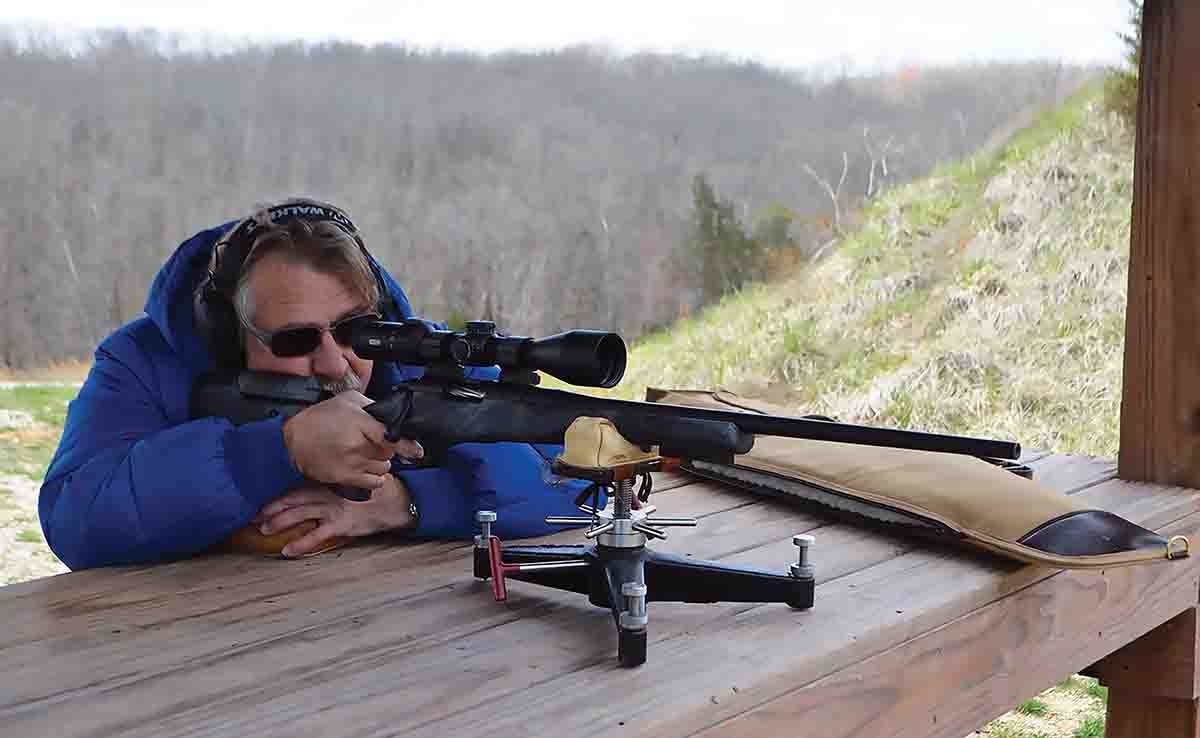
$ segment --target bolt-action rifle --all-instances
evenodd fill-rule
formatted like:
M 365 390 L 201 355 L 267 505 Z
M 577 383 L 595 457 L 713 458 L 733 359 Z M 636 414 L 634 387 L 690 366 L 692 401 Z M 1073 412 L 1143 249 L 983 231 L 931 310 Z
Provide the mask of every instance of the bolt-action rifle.
M 386 426 L 388 439 L 412 438 L 426 445 L 477 442 L 562 443 L 567 428 L 579 417 L 606 418 L 633 445 L 658 446 L 661 456 L 724 462 L 751 450 L 756 434 L 971 455 L 994 459 L 1017 459 L 1021 448 L 1014 442 L 857 425 L 810 417 L 784 417 L 607 398 L 537 387 L 539 370 L 574 385 L 612 388 L 623 378 L 626 361 L 626 345 L 616 333 L 576 329 L 541 339 L 497 334 L 492 322 L 471 322 L 463 333 L 443 330 L 421 319 L 401 322 L 372 321 L 359 328 L 352 349 L 361 357 L 429 367 L 422 378 L 400 384 L 365 410 Z M 203 377 L 192 393 L 192 417 L 221 416 L 238 424 L 277 415 L 290 416 L 328 397 L 317 378 L 247 371 Z M 472 381 L 466 367 L 500 366 L 499 381 Z
M 650 472 L 662 468 L 662 459 L 731 463 L 736 455 L 750 452 L 757 434 L 968 455 L 1002 465 L 1021 454 L 1016 442 L 853 425 L 815 417 L 787 417 L 598 397 L 538 387 L 540 371 L 573 385 L 612 388 L 622 379 L 626 363 L 626 346 L 618 334 L 578 329 L 539 339 L 498 334 L 490 321 L 471 322 L 463 332 L 447 331 L 421 319 L 399 322 L 371 321 L 356 328 L 352 349 L 363 358 L 427 367 L 421 378 L 404 382 L 364 409 L 386 426 L 387 439 L 411 438 L 422 442 L 434 464 L 446 446 L 468 442 L 566 443 L 566 452 L 554 465 L 558 473 L 593 481 L 589 490 L 608 489 L 611 507 L 599 511 L 583 494 L 575 502 L 587 517 L 552 517 L 546 523 L 589 526 L 585 534 L 597 546 L 502 546 L 489 530 L 496 513 L 481 510 L 472 569 L 477 579 L 492 579 L 496 599 L 504 599 L 506 577 L 587 594 L 593 604 L 610 608 L 618 628 L 618 656 L 624 666 L 638 666 L 646 659 L 646 602 L 783 602 L 798 609 L 812 608 L 815 580 L 808 554 L 812 536 L 794 536 L 800 559 L 784 575 L 656 552 L 646 547 L 647 538 L 666 539 L 665 526 L 696 526 L 694 519 L 649 517 Z M 205 376 L 192 389 L 192 417 L 221 416 L 239 424 L 279 415 L 290 416 L 329 397 L 317 378 L 246 371 Z M 471 367 L 500 367 L 499 381 L 471 379 Z M 643 482 L 635 496 L 633 485 L 637 477 Z M 571 435 L 583 423 L 583 433 Z M 615 429 L 615 439 L 603 435 Z

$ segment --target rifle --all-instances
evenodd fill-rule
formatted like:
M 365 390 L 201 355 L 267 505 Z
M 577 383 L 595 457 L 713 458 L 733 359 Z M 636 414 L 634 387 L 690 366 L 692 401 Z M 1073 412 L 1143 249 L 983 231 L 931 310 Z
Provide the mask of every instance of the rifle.
M 598 541 L 596 546 L 504 546 L 491 532 L 495 512 L 477 511 L 481 532 L 475 542 L 473 568 L 476 579 L 492 579 L 496 600 L 506 599 L 506 577 L 586 594 L 594 605 L 610 608 L 618 629 L 618 657 L 624 666 L 637 666 L 646 660 L 646 602 L 783 602 L 796 609 L 812 608 L 816 581 L 807 553 L 813 537 L 796 535 L 799 560 L 784 575 L 652 551 L 646 539 L 667 537 L 661 527 L 697 525 L 694 519 L 649 517 L 655 508 L 648 501 L 650 474 L 665 457 L 727 464 L 751 450 L 756 434 L 970 455 L 1004 466 L 1021 453 L 1015 442 L 846 424 L 819 417 L 786 417 L 598 397 L 538 387 L 540 370 L 573 385 L 612 388 L 625 372 L 626 348 L 618 334 L 577 329 L 541 339 L 497 334 L 493 322 L 474 321 L 462 332 L 447 331 L 417 318 L 400 322 L 371 321 L 357 327 L 351 343 L 359 357 L 427 367 L 423 377 L 398 384 L 364 410 L 385 425 L 388 440 L 419 439 L 436 464 L 440 449 L 466 442 L 564 443 L 574 423 L 611 424 L 629 452 L 582 466 L 564 461 L 572 452 L 572 444 L 554 466 L 557 472 L 593 481 L 593 505 L 586 506 L 587 490 L 575 502 L 588 517 L 550 517 L 547 524 L 590 525 L 585 535 Z M 245 371 L 201 377 L 190 398 L 193 417 L 223 416 L 239 424 L 278 415 L 291 416 L 328 397 L 316 378 Z M 500 367 L 499 381 L 472 379 L 469 367 Z M 611 488 L 612 509 L 597 510 L 598 488 Z M 640 476 L 644 482 L 634 498 L 633 479 Z
M 756 434 L 970 455 L 991 460 L 1018 459 L 1021 446 L 1016 442 L 850 424 L 817 417 L 785 417 L 608 398 L 538 387 L 540 370 L 571 384 L 611 388 L 624 376 L 626 345 L 616 333 L 576 329 L 541 339 L 496 334 L 494 323 L 475 320 L 462 332 L 446 331 L 418 318 L 399 322 L 373 321 L 358 329 L 352 348 L 363 358 L 428 366 L 423 377 L 396 385 L 386 396 L 363 408 L 386 427 L 387 439 L 411 438 L 436 447 L 468 442 L 562 443 L 567 429 L 578 417 L 606 418 L 628 442 L 645 447 L 658 446 L 661 456 L 729 463 L 735 455 L 750 452 Z M 329 397 L 317 378 L 248 371 L 205 375 L 194 386 L 191 401 L 192 417 L 220 416 L 239 424 L 279 415 L 289 417 Z M 500 366 L 499 381 L 472 380 L 466 367 Z

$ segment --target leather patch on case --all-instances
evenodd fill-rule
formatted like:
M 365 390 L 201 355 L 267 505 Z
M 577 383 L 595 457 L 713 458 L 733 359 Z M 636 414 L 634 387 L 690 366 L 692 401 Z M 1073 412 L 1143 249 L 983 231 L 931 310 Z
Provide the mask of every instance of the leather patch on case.
M 1099 510 L 1084 510 L 1069 513 L 1044 523 L 1019 539 L 1019 543 L 1044 552 L 1064 556 L 1082 556 L 1110 554 L 1141 550 L 1162 549 L 1167 545 L 1167 540 L 1153 532 L 1112 513 Z

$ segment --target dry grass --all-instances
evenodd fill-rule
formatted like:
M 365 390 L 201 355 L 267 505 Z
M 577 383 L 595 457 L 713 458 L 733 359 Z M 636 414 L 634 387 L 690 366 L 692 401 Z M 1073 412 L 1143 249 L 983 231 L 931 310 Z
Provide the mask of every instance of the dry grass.
M 31 370 L 18 370 L 0 367 L 0 383 L 23 383 L 27 382 L 75 384 L 82 383 L 91 367 L 91 361 L 84 361 L 76 359 L 70 359 L 37 369 Z
M 846 421 L 1017 439 L 1026 447 L 1102 456 L 1115 456 L 1123 344 L 1132 162 L 1129 133 L 1117 117 L 1103 115 L 1092 100 L 1078 101 L 1080 125 L 1060 131 L 1032 152 L 1011 147 L 992 160 L 969 163 L 952 172 L 889 192 L 874 204 L 863 228 L 841 244 L 838 251 L 792 280 L 749 290 L 634 347 L 621 396 L 641 397 L 646 386 L 724 387 L 761 394 L 801 411 L 827 413 Z M 980 171 L 996 174 L 981 180 Z

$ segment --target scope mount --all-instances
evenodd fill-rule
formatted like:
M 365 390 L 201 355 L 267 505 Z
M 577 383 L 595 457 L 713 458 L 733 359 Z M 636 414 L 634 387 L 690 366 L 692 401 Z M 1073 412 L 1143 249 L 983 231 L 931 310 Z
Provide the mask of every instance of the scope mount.
M 784 574 L 652 551 L 646 542 L 667 539 L 666 527 L 696 527 L 695 519 L 651 517 L 657 508 L 647 502 L 652 490 L 652 472 L 664 470 L 665 461 L 654 449 L 647 451 L 626 442 L 625 453 L 598 463 L 575 464 L 580 458 L 595 459 L 601 442 L 595 433 L 582 440 L 568 432 L 566 452 L 553 463 L 556 474 L 593 482 L 575 501 L 583 516 L 548 516 L 545 523 L 585 527 L 584 536 L 595 543 L 579 545 L 504 545 L 490 530 L 497 517 L 494 511 L 479 511 L 475 517 L 481 528 L 473 550 L 473 575 L 481 581 L 491 580 L 495 600 L 507 600 L 507 581 L 511 579 L 588 595 L 591 604 L 610 609 L 618 632 L 618 660 L 623 667 L 637 667 L 647 660 L 648 603 L 654 601 L 700 603 L 727 602 L 780 602 L 800 611 L 813 607 L 815 584 L 814 571 L 808 556 L 813 536 L 799 535 L 792 538 L 799 551 L 798 558 Z M 607 491 L 608 503 L 603 510 L 595 507 L 600 491 Z M 610 434 L 603 443 L 610 450 L 614 444 Z
M 430 363 L 421 377 L 418 381 L 425 384 L 452 385 L 481 385 L 483 381 L 470 377 L 468 367 L 452 361 Z M 515 385 L 536 386 L 541 383 L 541 376 L 537 371 L 524 369 L 501 368 L 497 383 Z
M 467 365 L 472 363 L 473 358 L 486 353 L 488 342 L 502 335 L 498 333 L 494 322 L 485 320 L 466 321 L 464 331 L 450 340 L 447 347 L 448 357 L 443 360 L 430 363 L 423 378 L 433 381 L 463 383 L 469 383 L 473 381 L 467 374 Z M 525 368 L 502 367 L 498 379 L 502 383 L 535 386 L 540 384 L 541 378 L 537 371 Z

